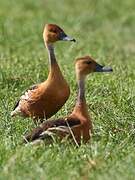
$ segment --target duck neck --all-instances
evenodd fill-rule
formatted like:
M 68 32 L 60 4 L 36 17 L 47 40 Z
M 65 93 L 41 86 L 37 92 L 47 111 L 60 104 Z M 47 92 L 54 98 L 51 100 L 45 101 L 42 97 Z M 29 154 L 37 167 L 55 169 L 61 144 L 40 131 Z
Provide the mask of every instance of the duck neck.
M 84 78 L 80 79 L 78 81 L 78 93 L 77 100 L 77 104 L 85 104 L 86 103 L 85 96 L 85 82 Z
M 46 44 L 48 43 L 45 44 L 48 51 L 49 60 L 49 64 L 50 68 L 57 64 L 56 57 L 55 58 L 54 48 L 53 44 Z
M 49 61 L 49 72 L 48 79 L 58 79 L 60 82 L 62 80 L 63 82 L 63 76 L 59 67 L 58 63 L 57 63 L 54 51 L 54 47 L 53 44 L 47 43 L 45 43 L 46 47 L 48 51 Z
M 85 96 L 85 82 L 84 77 L 83 79 L 79 79 L 78 82 L 78 92 L 76 104 L 75 106 L 72 114 L 79 114 L 86 117 L 89 117 L 87 106 Z

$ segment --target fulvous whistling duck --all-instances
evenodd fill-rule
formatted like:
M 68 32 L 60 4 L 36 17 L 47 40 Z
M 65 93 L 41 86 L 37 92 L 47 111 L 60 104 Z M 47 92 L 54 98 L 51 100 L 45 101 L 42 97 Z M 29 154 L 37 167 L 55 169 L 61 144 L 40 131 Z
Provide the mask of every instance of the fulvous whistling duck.
M 99 65 L 99 64 L 89 56 L 85 56 L 85 57 L 78 58 L 75 63 L 75 68 L 78 85 L 78 91 L 77 100 L 74 108 L 72 113 L 68 116 L 64 118 L 53 120 L 48 120 L 43 123 L 38 127 L 36 128 L 29 134 L 24 137 L 26 143 L 27 142 L 36 142 L 36 141 L 45 139 L 49 133 L 52 133 L 59 136 L 61 138 L 65 137 L 65 136 L 69 135 L 69 137 L 74 139 L 75 143 L 80 146 L 81 141 L 81 137 L 84 143 L 86 143 L 90 138 L 90 134 L 92 131 L 92 122 L 88 112 L 88 109 L 85 98 L 85 79 L 88 74 L 94 72 L 111 72 L 112 68 Z
M 45 45 L 48 51 L 49 59 L 50 70 L 49 73 L 47 80 L 40 84 L 38 84 L 34 86 L 25 92 L 25 94 L 21 96 L 20 100 L 19 100 L 11 113 L 11 116 L 14 116 L 18 114 L 25 117 L 32 117 L 35 121 L 38 119 L 43 120 L 44 118 L 47 119 L 51 117 L 53 115 L 64 105 L 68 98 L 70 94 L 70 90 L 68 85 L 61 72 L 56 60 L 54 50 L 54 43 L 57 41 L 75 41 L 76 40 L 66 35 L 64 31 L 58 26 L 53 24 L 46 24 L 44 30 L 43 34 L 43 38 L 45 43 Z

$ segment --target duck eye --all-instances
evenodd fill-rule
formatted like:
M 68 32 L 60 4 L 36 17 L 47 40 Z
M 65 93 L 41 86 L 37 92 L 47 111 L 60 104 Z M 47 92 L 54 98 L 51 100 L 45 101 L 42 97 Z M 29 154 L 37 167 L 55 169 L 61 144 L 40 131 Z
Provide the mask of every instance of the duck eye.
M 58 33 L 57 32 L 55 29 L 51 29 L 50 32 L 54 33 Z
M 55 33 L 57 33 L 57 31 L 55 30 L 52 31 Z
M 90 61 L 85 62 L 88 64 L 89 64 L 93 63 Z

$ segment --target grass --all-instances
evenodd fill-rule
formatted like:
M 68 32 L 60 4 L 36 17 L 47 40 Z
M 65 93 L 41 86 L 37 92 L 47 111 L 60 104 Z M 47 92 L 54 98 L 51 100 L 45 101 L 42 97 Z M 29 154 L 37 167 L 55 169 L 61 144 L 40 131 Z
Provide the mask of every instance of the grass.
M 132 180 L 135 176 L 135 157 L 134 153 L 135 143 L 135 72 L 134 68 L 135 64 L 135 43 L 134 39 L 135 33 L 135 12 L 134 10 L 135 4 L 134 0 L 117 0 L 111 1 L 107 0 L 95 1 L 91 0 L 87 1 L 75 0 L 62 0 L 57 2 L 53 0 L 42 0 L 38 1 L 34 0 L 25 0 L 21 1 L 13 0 L 1 0 L 0 11 L 0 110 L 0 179 L 15 179 L 19 180 L 24 179 L 56 179 L 60 180 L 77 179 L 106 180 L 110 179 L 123 180 Z M 20 145 L 23 135 L 35 126 L 29 118 L 25 119 L 17 117 L 14 120 L 9 116 L 15 102 L 24 90 L 34 83 L 41 82 L 47 78 L 48 68 L 47 53 L 44 47 L 42 36 L 43 27 L 45 23 L 55 23 L 63 27 L 66 33 L 76 38 L 77 42 L 76 44 L 60 42 L 56 46 L 56 53 L 59 64 L 64 75 L 70 84 L 71 90 L 71 95 L 65 106 L 54 116 L 57 117 L 63 116 L 71 111 L 75 101 L 77 85 L 76 85 L 74 71 L 74 59 L 77 57 L 91 54 L 99 63 L 112 66 L 115 71 L 111 74 L 91 74 L 87 81 L 87 99 L 94 126 L 94 133 L 91 140 L 87 145 L 83 145 L 78 149 L 68 144 L 55 144 L 48 146 L 27 146 Z

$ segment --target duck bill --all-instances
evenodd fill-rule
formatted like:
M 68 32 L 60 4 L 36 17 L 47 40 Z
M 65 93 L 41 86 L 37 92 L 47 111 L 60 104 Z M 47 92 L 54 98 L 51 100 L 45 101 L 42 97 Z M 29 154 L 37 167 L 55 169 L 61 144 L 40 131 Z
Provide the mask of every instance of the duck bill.
M 110 67 L 106 67 L 99 64 L 96 64 L 96 67 L 95 72 L 112 72 L 114 70 Z
M 62 40 L 65 41 L 71 41 L 75 42 L 77 41 L 73 38 L 68 36 L 65 36 L 65 38 L 64 36 Z
M 63 33 L 60 34 L 59 40 L 66 41 L 71 41 L 75 42 L 77 41 L 73 38 L 67 35 L 63 32 Z

